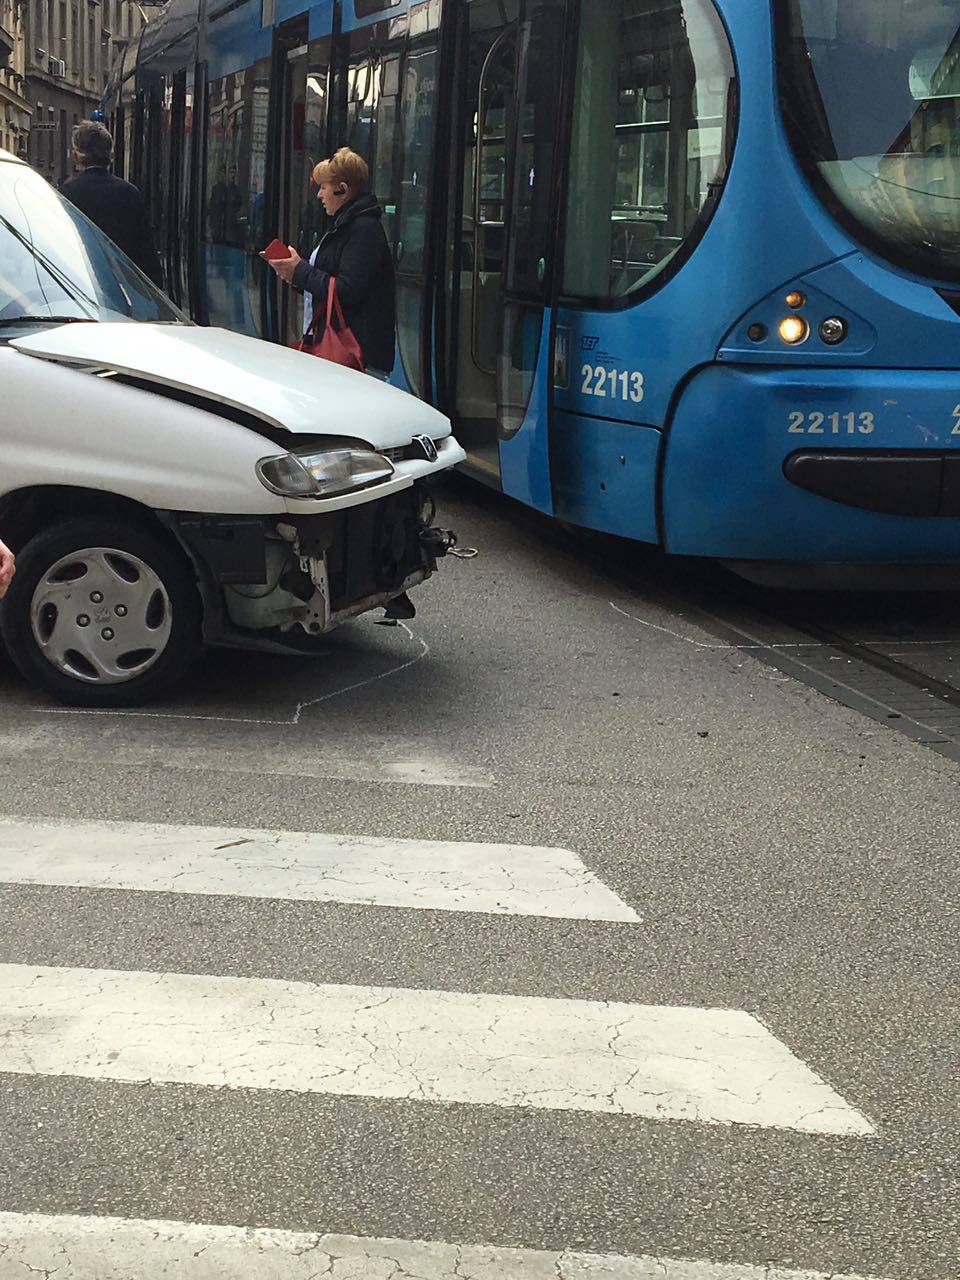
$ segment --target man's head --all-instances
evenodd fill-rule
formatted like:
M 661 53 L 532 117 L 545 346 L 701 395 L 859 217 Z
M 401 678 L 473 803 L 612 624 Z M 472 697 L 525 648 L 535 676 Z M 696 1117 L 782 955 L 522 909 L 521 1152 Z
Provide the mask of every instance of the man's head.
M 111 164 L 113 156 L 113 143 L 112 136 L 103 124 L 93 121 L 83 121 L 74 127 L 72 133 L 73 158 L 76 167 L 81 170 L 92 167 L 107 167 Z
M 338 150 L 332 158 L 319 162 L 313 170 L 312 177 L 318 188 L 318 195 L 328 215 L 334 216 L 345 203 L 365 193 L 369 185 L 369 169 L 365 160 L 351 149 L 344 147 Z

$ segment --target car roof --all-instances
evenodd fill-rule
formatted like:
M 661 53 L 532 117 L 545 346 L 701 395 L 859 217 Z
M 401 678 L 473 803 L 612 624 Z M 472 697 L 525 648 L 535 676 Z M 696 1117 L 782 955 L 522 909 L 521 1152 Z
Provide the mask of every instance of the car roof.
M 0 162 L 5 161 L 21 164 L 25 163 L 12 153 L 2 149 L 0 149 Z

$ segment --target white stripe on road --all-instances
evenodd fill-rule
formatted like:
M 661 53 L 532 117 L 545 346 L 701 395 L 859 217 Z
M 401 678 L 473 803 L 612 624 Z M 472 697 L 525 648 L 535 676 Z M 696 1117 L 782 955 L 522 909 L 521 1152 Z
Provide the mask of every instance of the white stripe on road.
M 622 922 L 638 922 L 639 916 L 590 872 L 576 855 L 568 850 L 507 844 L 370 839 L 343 836 L 216 827 L 174 826 L 127 823 L 65 823 L 0 819 L 0 882 L 234 896 Z
M 11 965 L 0 965 L 0 1072 L 139 1081 L 607 1113 L 711 1123 L 778 1127 L 819 1134 L 869 1135 L 873 1126 L 750 1014 L 733 1010 L 668 1007 L 394 988 L 312 984 L 262 979 Z
M 37 1274 L 55 1275 L 57 1280 L 236 1280 L 313 1280 L 320 1275 L 339 1280 L 389 1280 L 404 1275 L 429 1280 L 751 1280 L 863 1280 L 867 1277 L 737 1264 L 565 1251 L 561 1253 L 469 1244 L 461 1245 L 411 1240 L 381 1239 L 120 1218 L 0 1213 L 0 1280 L 24 1280 Z

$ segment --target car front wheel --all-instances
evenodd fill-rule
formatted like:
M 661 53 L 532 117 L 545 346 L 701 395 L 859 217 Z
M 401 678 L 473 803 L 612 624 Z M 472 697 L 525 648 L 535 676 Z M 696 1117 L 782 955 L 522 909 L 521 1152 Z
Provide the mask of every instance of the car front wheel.
M 115 707 L 145 701 L 158 695 L 180 678 L 200 649 L 200 601 L 196 583 L 187 561 L 155 534 L 134 524 L 108 519 L 77 518 L 36 535 L 17 554 L 17 574 L 0 610 L 0 630 L 12 659 L 24 677 L 67 704 L 92 707 Z

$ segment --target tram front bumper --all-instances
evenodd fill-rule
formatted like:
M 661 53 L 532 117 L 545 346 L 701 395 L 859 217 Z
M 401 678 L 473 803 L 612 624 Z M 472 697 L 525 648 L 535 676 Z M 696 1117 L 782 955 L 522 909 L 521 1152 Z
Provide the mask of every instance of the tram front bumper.
M 960 562 L 960 414 L 956 375 L 946 371 L 779 368 L 712 366 L 693 377 L 681 397 L 665 443 L 662 489 L 662 516 L 666 549 L 672 553 L 735 560 L 768 561 L 956 564 Z

